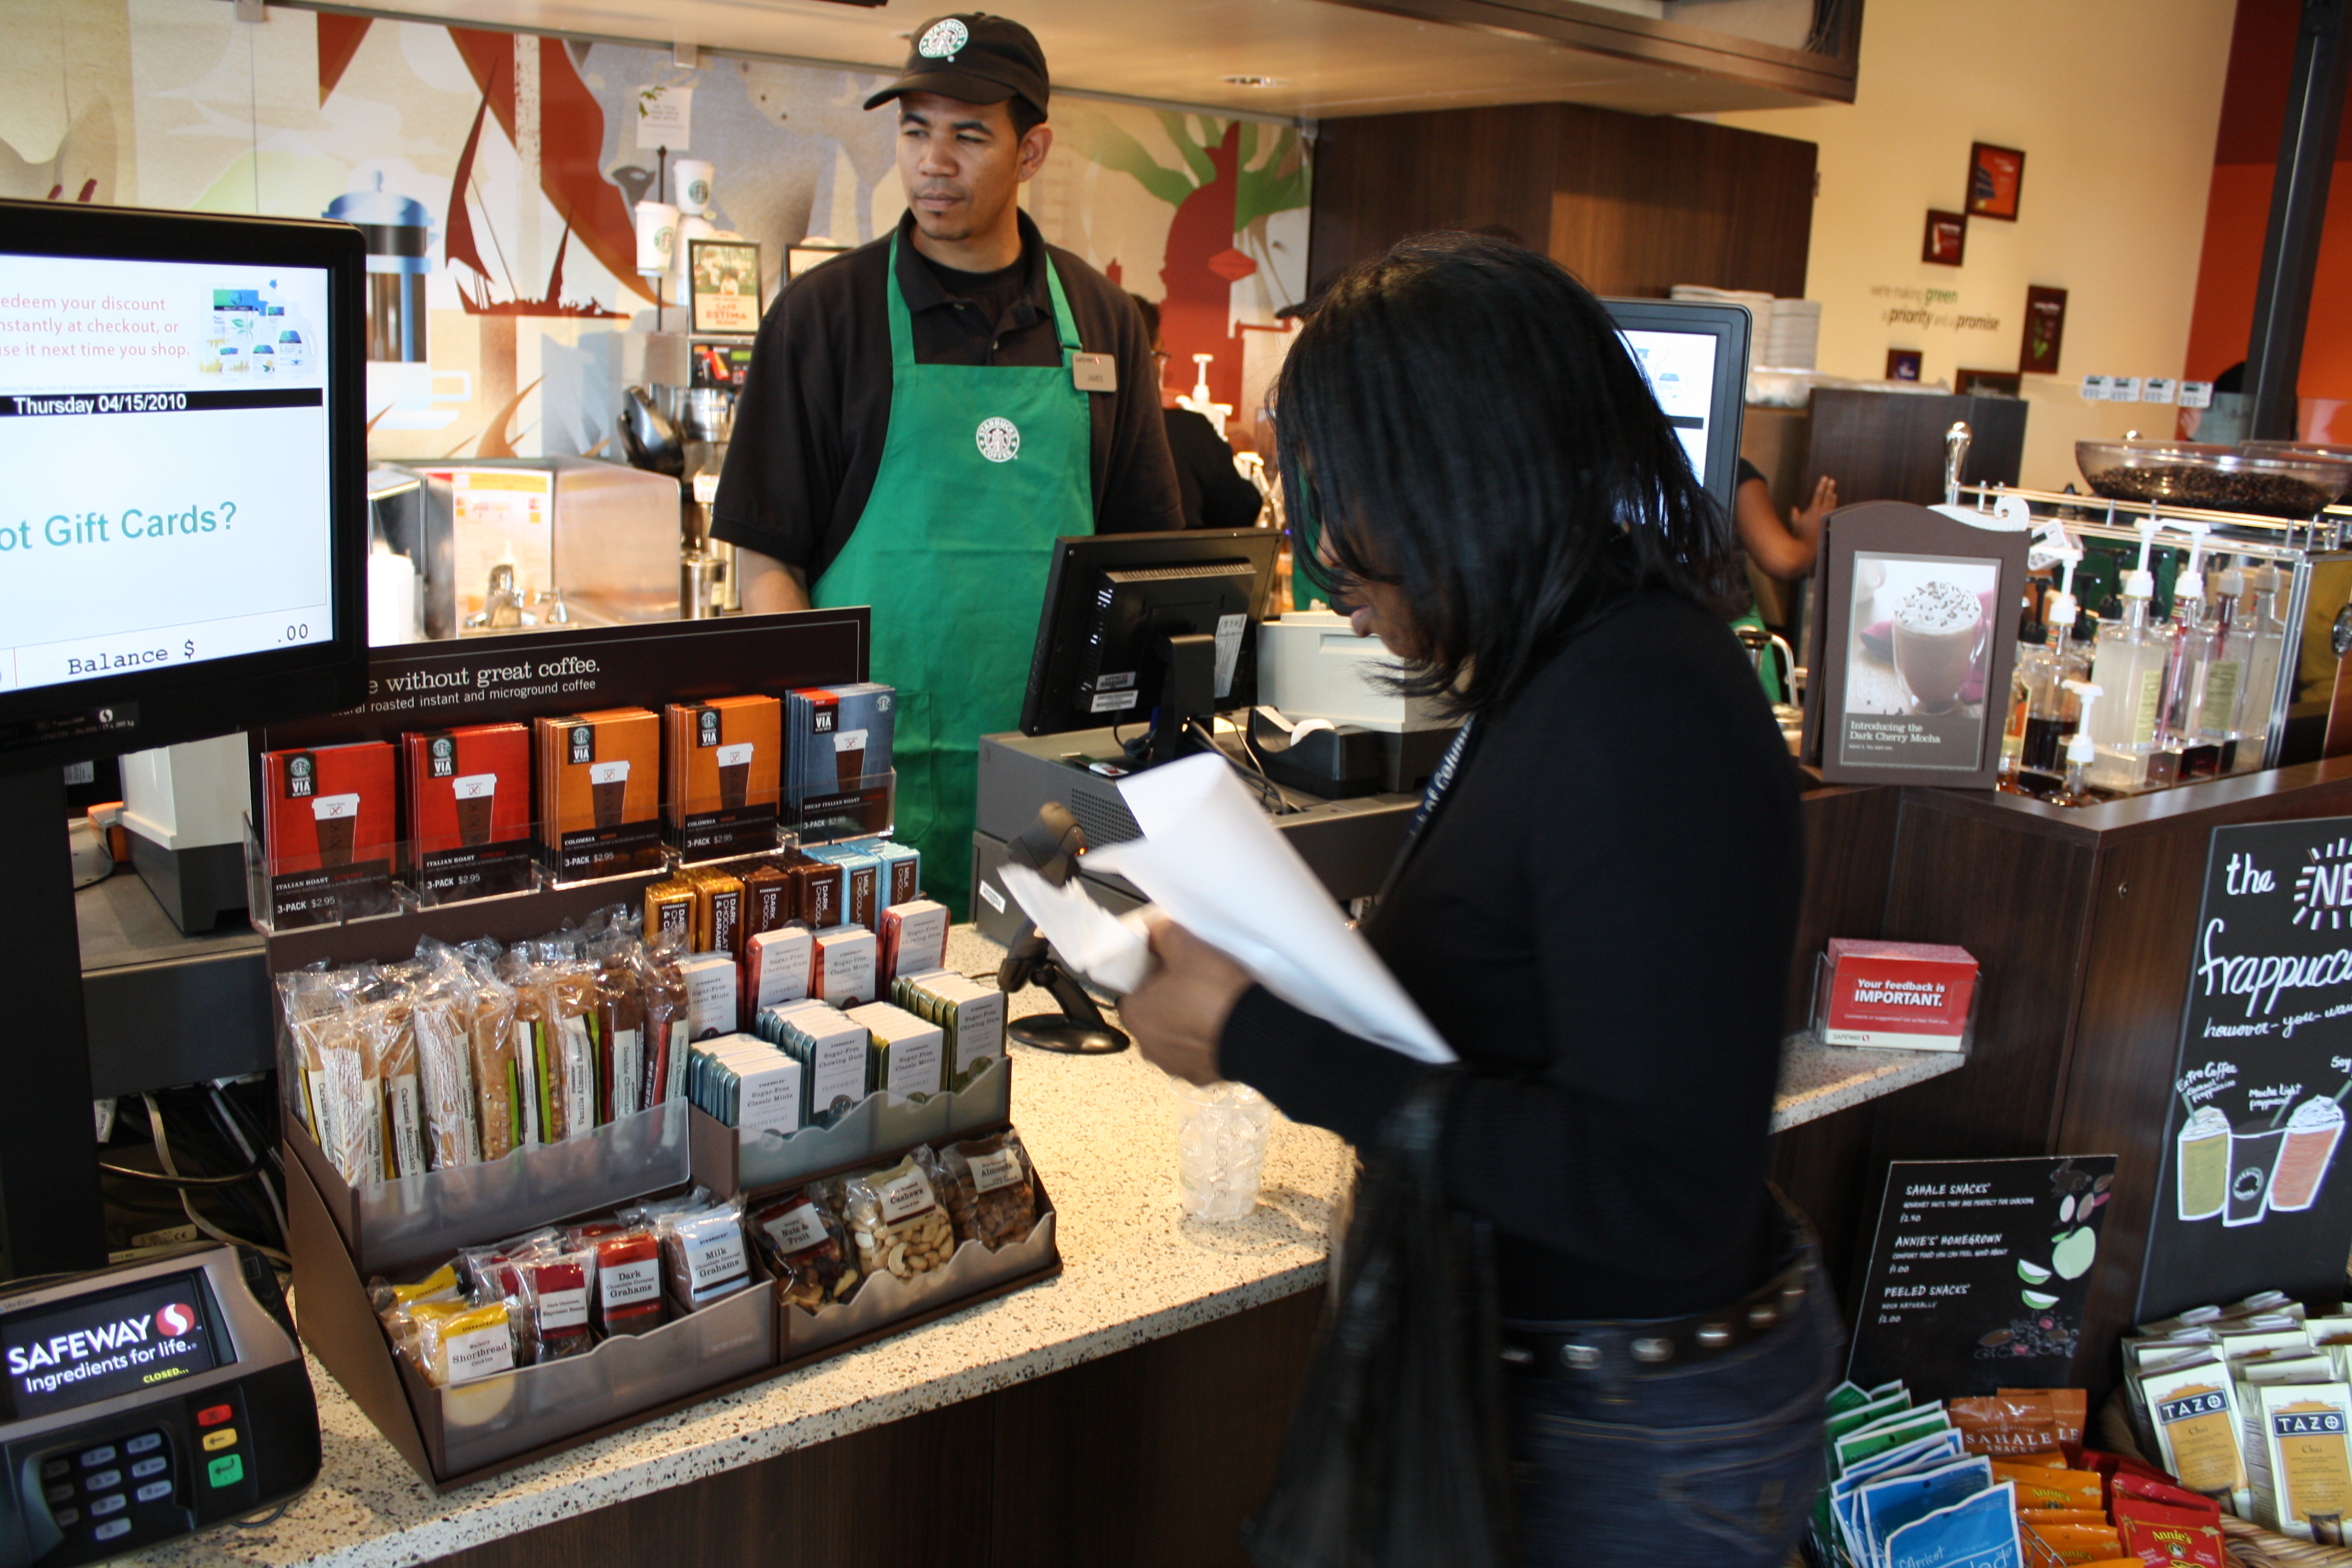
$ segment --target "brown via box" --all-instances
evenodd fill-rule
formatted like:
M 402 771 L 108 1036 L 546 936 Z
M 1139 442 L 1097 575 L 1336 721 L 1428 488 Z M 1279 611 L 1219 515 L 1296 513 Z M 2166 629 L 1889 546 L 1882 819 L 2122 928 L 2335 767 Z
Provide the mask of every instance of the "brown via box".
M 260 804 L 272 924 L 279 929 L 331 922 L 358 915 L 387 912 L 394 905 L 389 885 L 396 845 L 395 748 L 389 742 L 370 742 L 265 752 L 261 758 L 265 798 Z
M 669 756 L 666 816 L 671 840 L 685 859 L 706 861 L 773 849 L 782 778 L 782 708 L 772 697 L 743 696 L 715 699 L 708 702 L 667 705 L 664 717 Z
M 440 903 L 528 889 L 531 887 L 531 734 L 526 724 L 499 723 L 403 734 L 402 742 L 408 836 L 412 841 L 412 879 L 422 902 Z
M 595 710 L 567 717 L 534 720 L 541 762 L 541 838 L 558 880 L 572 881 L 657 868 L 664 859 L 659 805 L 661 722 L 650 710 L 635 708 Z

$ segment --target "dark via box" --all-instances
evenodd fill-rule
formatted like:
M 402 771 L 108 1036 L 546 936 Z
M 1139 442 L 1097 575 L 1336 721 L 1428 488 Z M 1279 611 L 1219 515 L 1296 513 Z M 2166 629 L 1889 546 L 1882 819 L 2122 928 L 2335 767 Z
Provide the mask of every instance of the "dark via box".
M 365 914 L 387 912 L 395 906 L 390 886 L 396 847 L 395 750 L 389 742 L 368 742 L 262 753 L 262 818 L 271 924 L 280 929 L 331 922 Z
M 433 904 L 525 890 L 533 885 L 531 830 L 531 740 L 529 727 L 517 722 L 408 733 L 402 737 L 412 881 L 422 903 Z

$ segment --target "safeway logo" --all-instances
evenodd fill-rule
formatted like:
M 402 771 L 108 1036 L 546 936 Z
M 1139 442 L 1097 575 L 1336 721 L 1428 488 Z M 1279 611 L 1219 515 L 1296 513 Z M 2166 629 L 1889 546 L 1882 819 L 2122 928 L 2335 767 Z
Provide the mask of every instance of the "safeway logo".
M 197 1321 L 189 1305 L 174 1303 L 164 1306 L 156 1313 L 155 1321 L 157 1331 L 163 1337 L 177 1338 L 192 1331 Z

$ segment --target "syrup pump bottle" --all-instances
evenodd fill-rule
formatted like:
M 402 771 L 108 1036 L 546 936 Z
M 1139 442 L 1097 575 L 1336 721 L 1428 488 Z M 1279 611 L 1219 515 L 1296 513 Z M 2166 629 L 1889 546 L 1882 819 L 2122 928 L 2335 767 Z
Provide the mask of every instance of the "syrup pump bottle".
M 2028 711 L 2020 762 L 2022 770 L 2055 774 L 2060 769 L 2066 742 L 2078 729 L 2081 710 L 2070 686 L 2087 678 L 2089 672 L 2080 652 L 2070 646 L 2071 635 L 2080 609 L 2071 591 L 2074 571 L 2084 552 L 2070 544 L 2053 551 L 2060 565 L 2060 590 L 2048 599 L 2044 614 L 2045 639 L 2039 647 L 2021 650 L 2021 663 L 2029 666 Z
M 2182 778 L 2218 772 L 2218 752 L 2200 761 L 2189 750 L 2200 746 L 2200 723 L 2218 639 L 2208 616 L 2202 565 L 2205 541 L 2210 525 L 2190 522 L 2179 525 L 2191 539 L 2187 568 L 2175 578 L 2168 657 L 2159 726 L 2159 743 L 2165 747 L 2183 750 Z
M 2097 804 L 2110 796 L 2091 787 L 2088 775 L 2098 752 L 2092 737 L 2092 717 L 2096 700 L 2104 692 L 2098 684 L 2071 679 L 2063 683 L 2079 703 L 2082 720 L 2066 746 L 2065 776 L 2062 787 L 2048 797 L 2051 805 L 2072 807 Z
M 2266 563 L 2252 575 L 2252 606 L 2236 624 L 2235 634 L 2242 638 L 2246 663 L 2238 723 L 2239 742 L 2231 766 L 2234 772 L 2255 771 L 2264 766 L 2286 629 L 2277 607 L 2283 582 L 2275 565 Z
M 2128 791 L 2145 787 L 2147 758 L 2155 748 L 2169 641 L 2162 627 L 2148 625 L 2155 582 L 2147 563 L 2160 521 L 2152 516 L 2137 524 L 2141 540 L 2138 565 L 2124 574 L 2122 618 L 2101 625 L 2093 658 L 2092 679 L 2115 700 L 2099 711 L 2098 721 L 2079 727 L 2092 735 L 2100 753 L 2093 765 L 2094 782 L 2106 789 Z

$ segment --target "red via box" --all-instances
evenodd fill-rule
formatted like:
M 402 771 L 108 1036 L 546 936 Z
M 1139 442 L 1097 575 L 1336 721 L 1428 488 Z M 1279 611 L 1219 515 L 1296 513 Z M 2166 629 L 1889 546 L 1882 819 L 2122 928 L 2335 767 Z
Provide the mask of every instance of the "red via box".
M 1971 1031 L 1979 964 L 1967 951 L 1958 946 L 1832 938 L 1825 946 L 1815 991 L 1813 1020 L 1823 1045 L 1954 1051 L 1966 1048 Z

